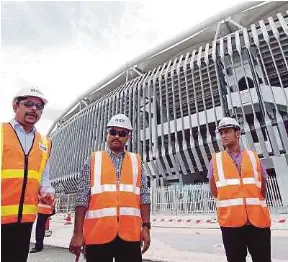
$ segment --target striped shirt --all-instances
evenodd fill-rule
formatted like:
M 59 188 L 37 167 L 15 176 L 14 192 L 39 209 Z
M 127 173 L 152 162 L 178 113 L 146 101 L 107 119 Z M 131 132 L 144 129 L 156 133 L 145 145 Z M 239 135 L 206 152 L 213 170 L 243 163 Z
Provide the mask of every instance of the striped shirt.
M 90 195 L 90 181 L 91 155 L 86 161 L 80 173 L 78 184 L 78 187 L 76 199 L 76 206 L 81 206 L 88 207 L 89 203 Z M 150 190 L 148 186 L 147 179 L 148 174 L 147 173 L 143 165 L 142 166 L 141 184 L 140 193 L 140 198 L 141 204 L 150 204 Z M 116 170 L 116 177 L 118 181 L 119 181 L 121 174 L 121 169 L 125 154 L 125 152 L 121 153 L 117 155 L 115 154 L 110 150 L 108 150 L 111 159 Z

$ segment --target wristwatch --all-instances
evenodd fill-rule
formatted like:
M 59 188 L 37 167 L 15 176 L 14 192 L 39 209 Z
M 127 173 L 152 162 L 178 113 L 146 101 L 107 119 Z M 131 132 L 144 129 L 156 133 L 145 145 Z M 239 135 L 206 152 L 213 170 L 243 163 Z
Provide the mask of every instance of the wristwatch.
M 151 223 L 149 222 L 143 222 L 142 225 L 142 227 L 148 227 L 148 229 L 151 229 Z

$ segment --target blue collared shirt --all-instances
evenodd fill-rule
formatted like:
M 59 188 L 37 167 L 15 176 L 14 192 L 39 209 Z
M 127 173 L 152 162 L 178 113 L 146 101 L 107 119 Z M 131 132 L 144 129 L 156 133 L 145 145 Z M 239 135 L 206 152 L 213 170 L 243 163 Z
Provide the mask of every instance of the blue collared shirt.
M 29 152 L 33 142 L 36 130 L 34 126 L 33 129 L 30 133 L 28 133 L 24 130 L 23 126 L 14 119 L 10 120 L 11 125 L 15 131 L 18 137 L 23 149 L 26 155 Z M 47 193 L 55 193 L 55 191 L 50 182 L 49 177 L 49 158 L 42 174 L 42 178 L 40 184 L 42 188 L 43 191 Z

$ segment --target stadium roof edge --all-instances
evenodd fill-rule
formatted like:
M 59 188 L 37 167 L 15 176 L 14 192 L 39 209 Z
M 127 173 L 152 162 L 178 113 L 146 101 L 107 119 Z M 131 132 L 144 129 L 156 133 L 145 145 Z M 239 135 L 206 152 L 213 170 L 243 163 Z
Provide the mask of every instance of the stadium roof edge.
M 288 3 L 285 1 L 276 2 L 255 1 L 246 1 L 228 8 L 208 19 L 196 25 L 187 31 L 160 45 L 144 53 L 138 57 L 125 64 L 102 80 L 97 84 L 84 93 L 82 97 L 78 97 L 56 121 L 54 125 L 49 132 L 55 131 L 55 125 L 61 121 L 63 123 L 82 110 L 85 106 L 81 101 L 86 98 L 92 102 L 96 100 L 104 94 L 111 91 L 126 81 L 126 73 L 131 67 L 136 67 L 139 72 L 145 73 L 154 68 L 164 63 L 168 60 L 172 59 L 178 56 L 183 52 L 191 49 L 191 51 L 208 42 L 211 42 L 214 38 L 218 23 L 229 18 L 244 27 L 259 21 L 264 17 L 273 15 L 280 11 L 282 7 Z

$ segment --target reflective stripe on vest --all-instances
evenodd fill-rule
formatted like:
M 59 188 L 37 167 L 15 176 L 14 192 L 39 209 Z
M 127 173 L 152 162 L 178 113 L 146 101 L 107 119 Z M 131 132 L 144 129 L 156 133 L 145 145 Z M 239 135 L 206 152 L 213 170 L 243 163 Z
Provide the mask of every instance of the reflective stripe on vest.
M 247 198 L 245 199 L 246 201 L 246 205 L 253 205 L 251 206 L 255 205 L 259 205 L 263 207 L 267 207 L 267 205 L 266 200 L 261 200 L 258 198 Z
M 248 184 L 250 184 L 255 183 L 257 187 L 261 188 L 261 183 L 258 179 L 258 174 L 256 168 L 257 170 L 257 165 L 255 156 L 253 152 L 249 150 L 245 151 L 247 152 L 253 168 L 254 176 L 254 180 L 251 179 L 251 183 Z
M 11 169 L 7 170 L 3 170 L 1 174 L 2 179 L 17 178 L 23 178 L 23 170 L 14 169 Z M 41 178 L 40 174 L 41 173 L 34 170 L 28 170 L 28 177 L 31 179 L 36 179 L 39 183 Z
M 7 206 L 1 206 L 1 216 L 10 216 L 18 213 L 19 205 L 11 205 Z M 24 205 L 23 208 L 23 214 L 36 214 L 37 210 L 37 209 L 35 205 Z
M 85 218 L 88 219 L 100 218 L 104 217 L 115 216 L 117 215 L 117 208 L 103 208 L 105 209 L 91 210 L 87 211 L 86 214 Z M 120 215 L 123 216 L 132 216 L 141 217 L 141 213 L 139 209 L 126 207 L 122 207 L 121 209 L 120 207 Z
M 123 207 L 121 208 L 120 209 L 120 216 L 132 216 L 141 217 L 141 214 L 140 209 L 134 208 L 125 207 L 125 208 Z
M 218 200 L 216 203 L 217 207 L 225 207 L 234 206 L 243 205 L 244 203 L 244 202 L 243 198 L 239 198 L 235 199 L 231 199 L 223 200 Z
M 92 210 L 88 210 L 86 213 L 85 218 L 88 219 L 100 218 L 104 217 L 115 216 L 117 215 L 117 208 L 102 208 L 104 209 Z
M 105 192 L 116 192 L 117 190 L 117 188 L 115 184 L 106 184 L 104 185 L 99 185 L 96 187 L 91 188 L 91 194 L 99 194 Z M 129 192 L 136 193 L 134 194 L 140 195 L 140 188 L 132 185 L 119 184 L 119 190 L 123 192 Z
M 227 207 L 232 206 L 243 205 L 244 203 L 244 199 L 242 198 L 238 198 L 236 199 L 219 200 L 217 201 L 216 202 L 217 207 Z M 246 205 L 261 205 L 263 207 L 267 207 L 266 201 L 265 200 L 261 200 L 258 198 L 245 198 Z

